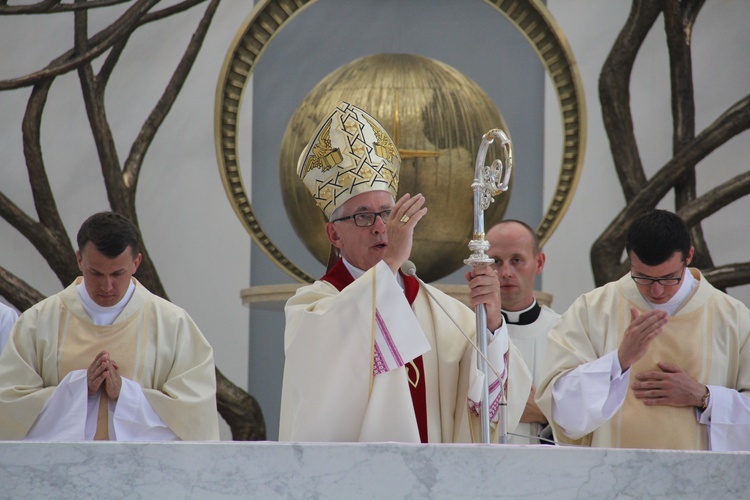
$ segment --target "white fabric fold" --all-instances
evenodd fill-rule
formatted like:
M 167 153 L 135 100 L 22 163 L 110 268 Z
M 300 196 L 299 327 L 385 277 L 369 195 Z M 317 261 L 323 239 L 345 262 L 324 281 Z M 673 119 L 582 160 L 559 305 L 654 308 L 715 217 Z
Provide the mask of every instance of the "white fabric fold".
M 114 431 L 116 441 L 179 441 L 179 437 L 174 433 L 152 408 L 139 385 L 133 381 L 123 378 L 121 390 L 114 413 L 110 413 L 111 426 Z
M 66 375 L 46 402 L 41 412 L 24 439 L 28 441 L 45 441 L 49 440 L 64 441 L 81 441 L 93 438 L 93 433 L 87 439 L 86 434 L 86 425 L 89 402 L 86 370 L 75 370 Z M 98 408 L 98 397 L 93 412 L 94 431 L 96 424 L 96 408 Z
M 373 374 L 378 375 L 402 367 L 414 359 L 430 350 L 430 345 L 416 318 L 408 307 L 408 303 L 391 293 L 382 293 L 379 289 L 377 293 L 376 330 L 374 353 Z M 386 318 L 396 318 L 400 321 L 386 321 Z M 403 310 L 405 304 L 407 309 Z
M 578 439 L 593 431 L 613 416 L 623 404 L 627 393 L 630 370 L 622 374 L 616 349 L 592 362 L 581 365 L 556 381 L 553 388 L 552 418 L 571 439 Z
M 87 370 L 73 370 L 62 380 L 46 403 L 42 411 L 24 439 L 30 441 L 81 441 L 93 439 L 96 429 L 100 395 L 88 397 Z M 162 441 L 179 439 L 153 409 L 146 399 L 140 386 L 129 379 L 123 378 L 120 396 L 116 402 L 110 401 L 109 414 L 110 439 L 120 441 Z
M 373 375 L 377 376 L 403 366 L 430 350 L 430 345 L 419 323 L 413 313 L 409 305 L 400 294 L 394 294 L 394 287 L 403 288 L 397 277 L 390 269 L 385 262 L 381 261 L 373 269 L 375 280 L 376 331 L 373 358 Z M 364 271 L 353 266 L 344 259 L 345 266 L 355 279 L 359 278 L 364 275 Z
M 499 420 L 498 409 L 507 379 L 506 358 L 509 347 L 509 338 L 507 325 L 504 321 L 502 326 L 491 333 L 487 348 L 487 357 L 490 367 L 488 371 L 489 381 L 489 397 L 490 405 L 489 410 L 490 420 L 495 423 Z M 477 366 L 476 371 L 477 375 L 468 391 L 469 409 L 475 414 L 479 414 L 482 403 L 482 395 L 485 375 Z M 500 380 L 496 374 L 500 374 Z
M 702 412 L 698 411 L 698 419 L 701 424 L 709 425 L 709 434 L 710 450 L 715 451 L 750 451 L 750 398 L 734 389 L 712 385 L 707 385 L 710 395 L 708 408 Z

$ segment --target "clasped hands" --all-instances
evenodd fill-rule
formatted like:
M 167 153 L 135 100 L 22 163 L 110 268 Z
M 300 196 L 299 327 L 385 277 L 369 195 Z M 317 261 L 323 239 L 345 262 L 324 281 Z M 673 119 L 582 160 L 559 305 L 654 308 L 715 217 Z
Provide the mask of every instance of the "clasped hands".
M 658 362 L 658 369 L 635 374 L 636 382 L 631 384 L 635 397 L 648 406 L 673 406 L 677 407 L 694 406 L 700 406 L 707 389 L 705 385 L 698 382 L 678 366 L 665 362 Z M 639 315 L 635 308 L 631 308 L 631 322 L 624 334 L 623 339 L 618 349 L 618 356 L 623 373 L 645 355 L 651 343 L 662 331 L 668 320 L 666 312 L 661 310 L 655 310 Z
M 87 370 L 88 392 L 89 397 L 94 395 L 103 388 L 110 400 L 117 400 L 119 396 L 122 384 L 122 380 L 119 374 L 119 367 L 116 361 L 111 359 L 108 351 L 101 351 L 96 357 Z

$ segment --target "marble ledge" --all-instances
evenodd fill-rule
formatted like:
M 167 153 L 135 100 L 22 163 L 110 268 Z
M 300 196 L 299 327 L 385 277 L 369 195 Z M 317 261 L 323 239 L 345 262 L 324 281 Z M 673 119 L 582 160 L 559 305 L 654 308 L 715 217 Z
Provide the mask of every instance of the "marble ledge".
M 0 442 L 0 498 L 243 498 L 428 498 L 433 499 L 474 498 L 681 498 L 746 498 L 750 489 L 750 453 L 730 453 L 603 449 L 546 446 L 357 444 L 278 443 L 274 442 L 160 443 L 46 443 Z

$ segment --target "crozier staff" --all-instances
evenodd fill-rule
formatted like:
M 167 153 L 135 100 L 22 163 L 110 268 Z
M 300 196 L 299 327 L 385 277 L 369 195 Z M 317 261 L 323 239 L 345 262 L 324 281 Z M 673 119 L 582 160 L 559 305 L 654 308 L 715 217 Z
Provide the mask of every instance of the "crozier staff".
M 411 252 L 414 228 L 427 213 L 424 196 L 406 194 L 396 202 L 400 161 L 397 149 L 384 129 L 371 115 L 343 101 L 321 122 L 300 158 L 298 173 L 327 217 L 326 235 L 339 257 L 322 279 L 300 289 L 286 304 L 285 360 L 279 439 L 287 441 L 348 441 L 471 442 L 470 422 L 478 432 L 477 404 L 480 385 L 474 350 L 450 318 L 473 339 L 475 320 L 473 310 L 430 286 L 431 298 L 418 280 L 398 271 Z M 499 287 L 495 272 L 487 265 L 467 274 L 472 305 L 486 304 L 487 323 L 494 340 L 490 344 L 490 362 L 505 376 L 509 393 L 509 428 L 516 428 L 531 385 L 530 374 L 514 347 L 508 345 L 506 328 L 502 319 Z M 496 404 L 501 381 L 494 380 L 490 399 Z

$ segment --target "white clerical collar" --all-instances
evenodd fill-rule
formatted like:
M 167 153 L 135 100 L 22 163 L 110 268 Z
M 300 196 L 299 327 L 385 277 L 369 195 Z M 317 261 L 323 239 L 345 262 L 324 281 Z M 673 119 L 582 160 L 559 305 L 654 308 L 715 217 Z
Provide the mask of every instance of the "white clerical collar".
M 346 259 L 342 257 L 345 266 L 355 280 L 359 278 L 364 275 L 366 271 L 358 268 L 349 263 Z M 396 277 L 398 284 L 403 291 L 405 288 L 403 278 L 400 273 L 396 272 Z
M 506 318 L 509 323 L 514 324 L 522 324 L 521 318 L 524 314 L 530 311 L 534 310 L 537 304 L 535 297 L 527 308 L 517 311 L 509 311 L 505 309 L 502 309 L 502 313 Z M 538 313 L 537 313 L 531 322 L 538 317 Z M 529 323 L 523 322 L 525 324 Z
M 115 305 L 106 307 L 96 304 L 88 293 L 83 279 L 77 287 L 77 291 L 83 307 L 85 311 L 91 319 L 95 325 L 102 326 L 107 326 L 113 324 L 115 320 L 125 307 L 134 293 L 135 287 L 134 281 L 131 278 L 127 291 L 121 300 Z
M 681 281 L 680 288 L 676 294 L 667 302 L 662 304 L 654 304 L 647 299 L 645 295 L 643 297 L 653 309 L 658 309 L 666 311 L 669 316 L 673 316 L 678 309 L 691 297 L 695 289 L 699 286 L 699 282 L 693 276 L 689 268 L 685 268 L 684 277 Z

